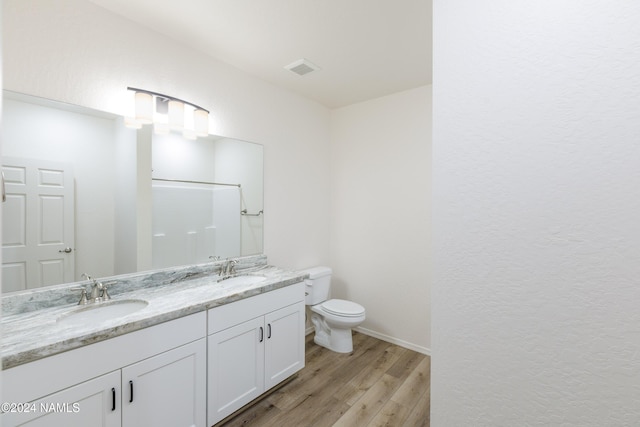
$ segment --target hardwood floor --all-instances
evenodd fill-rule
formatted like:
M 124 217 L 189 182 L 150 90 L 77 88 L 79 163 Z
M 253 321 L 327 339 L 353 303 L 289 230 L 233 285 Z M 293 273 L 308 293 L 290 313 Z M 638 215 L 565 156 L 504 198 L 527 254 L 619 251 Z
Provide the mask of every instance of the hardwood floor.
M 430 426 L 430 357 L 354 331 L 354 352 L 346 354 L 332 352 L 313 343 L 313 334 L 307 335 L 306 346 L 306 365 L 297 377 L 274 392 L 220 425 L 225 427 L 248 426 L 254 427 L 367 426 Z

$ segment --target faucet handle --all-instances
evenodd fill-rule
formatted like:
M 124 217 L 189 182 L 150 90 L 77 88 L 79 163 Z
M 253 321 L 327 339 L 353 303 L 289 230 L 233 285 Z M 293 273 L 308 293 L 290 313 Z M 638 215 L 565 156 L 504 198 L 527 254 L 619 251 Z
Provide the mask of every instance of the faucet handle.
M 111 299 L 111 298 L 107 291 L 108 287 L 112 286 L 113 284 L 118 283 L 115 281 L 110 281 L 112 282 L 102 283 L 101 282 L 102 288 L 102 294 L 101 296 L 103 301 L 106 301 Z
M 230 259 L 229 274 L 234 274 L 236 273 L 235 268 L 236 266 L 239 262 L 240 261 L 236 259 L 232 259 L 231 261 Z
M 84 305 L 88 303 L 86 288 L 81 286 L 82 287 L 76 287 L 70 288 L 70 290 L 75 291 L 81 291 L 81 297 L 79 303 L 78 301 L 78 305 Z

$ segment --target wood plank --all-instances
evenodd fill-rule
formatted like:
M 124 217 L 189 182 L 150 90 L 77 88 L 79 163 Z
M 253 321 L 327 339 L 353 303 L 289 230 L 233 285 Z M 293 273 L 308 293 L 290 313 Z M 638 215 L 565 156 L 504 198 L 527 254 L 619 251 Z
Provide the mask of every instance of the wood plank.
M 358 351 L 354 350 L 350 356 L 350 360 L 345 360 L 343 364 L 331 374 L 334 380 L 338 379 L 346 383 L 365 370 L 368 371 L 371 366 L 380 355 L 384 353 L 385 349 L 388 347 L 388 343 L 375 339 L 365 341 L 358 347 Z
M 410 410 L 406 407 L 390 399 L 382 408 L 367 426 L 368 427 L 393 426 L 401 426 L 404 422 L 410 413 Z
M 382 407 L 391 397 L 400 385 L 401 381 L 397 378 L 388 374 L 384 374 L 382 378 L 373 385 L 333 426 L 342 426 L 346 427 L 365 426 L 375 417 Z
M 353 352 L 346 354 L 333 352 L 325 348 L 321 347 L 320 353 L 321 357 L 314 363 L 308 363 L 300 374 L 300 380 L 290 386 L 287 393 L 276 393 L 270 399 L 274 405 L 284 411 L 298 406 L 317 391 L 327 387 L 331 390 L 336 390 L 343 386 L 359 368 L 367 366 L 359 359 L 363 356 L 367 356 L 377 348 L 382 348 L 381 341 L 363 339 L 362 334 L 358 334 L 359 345 L 355 347 Z
M 302 426 L 314 426 L 318 425 L 327 426 L 331 426 L 347 412 L 350 408 L 345 403 L 338 400 L 332 396 L 329 390 L 321 396 L 314 396 L 312 400 L 308 400 L 294 408 L 285 412 L 276 419 L 272 419 L 260 426 L 263 427 Z
M 344 401 L 351 406 L 370 388 L 378 381 L 391 366 L 393 366 L 400 356 L 409 350 L 393 345 L 389 345 L 367 369 L 363 369 L 347 383 L 344 387 L 337 391 L 336 397 Z
M 419 364 L 426 356 L 422 354 L 412 351 L 407 351 L 386 373 L 402 380 L 405 380 L 409 375 Z
M 408 417 L 405 421 L 403 427 L 430 427 L 430 390 L 428 389 L 422 393 L 416 405 L 411 412 Z
M 255 426 L 261 426 L 270 420 L 277 418 L 282 412 L 265 399 L 260 401 L 229 420 L 220 424 L 226 427 Z
M 425 357 L 416 368 L 411 373 L 392 397 L 391 400 L 403 405 L 409 409 L 411 409 L 417 404 L 422 392 L 430 387 L 430 358 Z
M 336 353 L 315 344 L 312 335 L 306 336 L 306 366 L 294 379 L 244 411 L 220 425 L 227 427 L 280 427 L 285 426 L 316 427 L 344 426 L 349 427 L 368 426 L 430 427 L 430 357 L 359 333 L 354 333 L 354 352 L 346 354 Z
M 336 357 L 332 354 L 327 354 L 323 352 L 323 357 L 319 359 L 313 364 L 309 364 L 299 373 L 299 378 L 287 386 L 286 390 L 282 389 L 273 394 L 269 399 L 274 405 L 282 410 L 288 410 L 301 404 L 309 398 L 317 394 L 318 390 L 323 390 L 329 387 L 331 378 L 331 373 L 341 365 L 340 358 Z

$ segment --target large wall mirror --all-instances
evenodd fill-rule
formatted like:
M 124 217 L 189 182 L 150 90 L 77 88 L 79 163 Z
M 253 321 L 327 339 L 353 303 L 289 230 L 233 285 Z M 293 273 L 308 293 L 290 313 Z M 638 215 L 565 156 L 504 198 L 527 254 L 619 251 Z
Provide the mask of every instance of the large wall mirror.
M 263 147 L 259 144 L 211 135 L 194 141 L 175 134 L 156 135 L 149 128 L 136 131 L 125 127 L 121 117 L 80 107 L 3 91 L 3 127 L 2 168 L 6 200 L 2 205 L 2 291 L 8 292 L 82 280 L 82 273 L 103 277 L 167 267 L 203 263 L 217 257 L 223 258 L 257 254 L 263 252 Z

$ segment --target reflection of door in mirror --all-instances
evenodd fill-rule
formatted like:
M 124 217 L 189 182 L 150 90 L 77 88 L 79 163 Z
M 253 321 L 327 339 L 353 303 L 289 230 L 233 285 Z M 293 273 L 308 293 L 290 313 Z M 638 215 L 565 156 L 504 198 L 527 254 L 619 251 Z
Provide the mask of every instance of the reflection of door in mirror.
M 6 202 L 3 206 L 2 262 L 2 285 L 5 292 L 25 289 L 73 281 L 75 256 L 74 251 L 74 184 L 72 166 L 66 163 L 35 159 L 26 159 L 5 157 L 2 168 L 5 178 Z
M 4 90 L 2 116 L 3 136 L 2 153 L 3 161 L 10 157 L 24 159 L 39 159 L 43 161 L 69 164 L 73 166 L 74 226 L 74 239 L 64 247 L 72 249 L 75 264 L 71 279 L 62 279 L 57 283 L 67 283 L 80 280 L 83 272 L 96 277 L 112 276 L 115 271 L 114 227 L 116 210 L 115 182 L 117 177 L 135 175 L 124 170 L 125 165 L 116 154 L 120 147 L 135 147 L 135 131 L 125 128 L 114 116 L 86 109 L 15 94 L 10 95 Z M 26 233 L 38 233 L 38 229 L 32 229 L 32 225 L 40 223 L 27 213 Z M 3 216 L 3 230 L 9 230 L 13 228 Z M 3 282 L 4 292 L 19 287 L 6 285 L 11 281 Z M 35 288 L 39 283 L 27 281 L 26 289 Z M 135 156 L 131 167 L 135 172 Z

